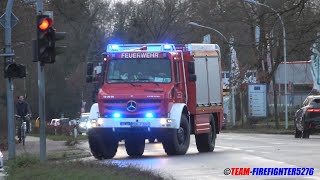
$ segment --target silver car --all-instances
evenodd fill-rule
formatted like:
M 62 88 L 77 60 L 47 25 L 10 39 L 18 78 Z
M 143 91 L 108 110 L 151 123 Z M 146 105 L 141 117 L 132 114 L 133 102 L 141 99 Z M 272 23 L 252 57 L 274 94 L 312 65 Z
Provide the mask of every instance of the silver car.
M 3 163 L 4 165 L 3 160 L 3 155 L 0 149 L 0 169 L 4 168 L 3 167 Z
M 89 115 L 82 115 L 82 118 L 81 116 L 80 121 L 78 127 L 79 134 L 86 133 L 87 133 L 89 128 L 90 128 L 91 122 L 89 120 Z

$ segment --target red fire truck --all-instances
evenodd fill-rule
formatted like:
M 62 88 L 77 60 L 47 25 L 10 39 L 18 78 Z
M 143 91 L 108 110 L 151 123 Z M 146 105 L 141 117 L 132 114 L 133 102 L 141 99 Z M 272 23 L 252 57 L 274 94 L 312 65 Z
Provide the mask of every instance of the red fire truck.
M 221 130 L 223 118 L 223 96 L 221 74 L 221 66 L 220 49 L 217 44 L 188 44 L 184 45 L 166 44 L 109 44 L 105 53 L 103 53 L 103 70 L 101 87 L 98 93 L 99 118 L 92 121 L 92 127 L 88 133 L 89 144 L 93 156 L 98 159 L 110 159 L 116 155 L 119 141 L 124 140 L 128 156 L 142 156 L 145 148 L 145 140 L 155 138 L 162 144 L 167 155 L 185 155 L 190 145 L 190 135 L 194 133 L 198 152 L 210 152 L 214 150 L 216 137 Z

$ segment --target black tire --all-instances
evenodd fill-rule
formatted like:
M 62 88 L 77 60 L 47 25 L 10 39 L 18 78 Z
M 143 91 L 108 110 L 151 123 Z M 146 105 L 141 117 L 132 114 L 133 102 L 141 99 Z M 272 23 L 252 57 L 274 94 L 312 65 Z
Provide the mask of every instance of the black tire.
M 305 139 L 309 139 L 310 135 L 310 132 L 308 130 L 304 130 L 302 133 L 302 138 Z
M 216 129 L 213 115 L 211 115 L 209 116 L 209 120 L 211 127 L 211 131 L 208 133 L 203 134 L 199 134 L 195 135 L 197 148 L 199 152 L 211 152 L 213 151 L 215 147 L 216 133 Z
M 299 131 L 297 127 L 295 127 L 295 138 L 301 138 L 302 136 L 302 131 Z
M 189 147 L 190 141 L 190 126 L 187 117 L 184 115 L 181 116 L 180 128 L 178 129 L 174 129 L 173 133 L 168 134 L 162 141 L 163 147 L 167 155 L 185 155 Z
M 101 160 L 104 158 L 105 159 L 109 159 L 113 158 L 116 154 L 118 147 L 118 141 L 114 138 L 111 136 L 102 136 L 106 138 L 101 138 L 102 133 L 98 135 L 97 132 L 93 131 L 89 131 L 88 136 L 90 149 L 92 154 L 96 159 Z
M 310 130 L 309 130 L 305 121 L 305 118 L 303 118 L 303 122 L 302 120 L 303 124 L 302 138 L 305 139 L 309 139 L 310 135 Z
M 107 138 L 105 142 L 103 142 L 103 152 L 102 152 L 104 160 L 105 159 L 111 159 L 116 155 L 118 147 L 118 141 L 114 138 Z
M 95 134 L 96 133 L 92 131 L 92 133 L 90 130 L 89 134 L 88 139 L 90 149 L 92 154 L 96 159 L 101 160 L 103 159 L 103 155 L 101 149 L 102 149 L 101 146 L 101 142 L 100 137 Z
M 142 156 L 144 152 L 145 146 L 145 139 L 143 138 L 135 137 L 137 138 L 134 137 L 130 138 L 129 138 L 125 140 L 125 145 L 126 151 L 129 156 Z

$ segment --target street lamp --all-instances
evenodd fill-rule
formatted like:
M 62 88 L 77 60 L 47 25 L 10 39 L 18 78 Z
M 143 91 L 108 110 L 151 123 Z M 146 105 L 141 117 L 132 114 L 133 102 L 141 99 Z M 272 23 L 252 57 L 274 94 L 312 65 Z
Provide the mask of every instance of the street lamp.
M 282 25 L 283 31 L 283 49 L 284 67 L 285 75 L 284 73 L 285 89 L 285 129 L 288 129 L 288 114 L 287 101 L 288 103 L 287 94 L 287 77 L 286 56 L 286 36 L 284 23 L 282 18 L 278 12 L 276 10 L 269 6 L 265 4 L 263 4 L 253 0 L 244 0 L 245 2 L 250 3 L 257 5 L 260 5 L 268 8 L 275 12 L 280 20 Z
M 189 25 L 191 25 L 204 28 L 212 30 L 219 34 L 229 45 L 231 49 L 232 46 L 232 42 L 229 42 L 228 40 L 222 33 L 215 29 L 214 28 L 202 25 L 199 24 L 194 22 L 189 22 Z M 229 87 L 231 87 L 231 91 L 232 107 L 232 125 L 235 126 L 235 104 L 234 91 L 233 82 L 232 84 L 230 80 L 229 84 Z M 231 53 L 232 53 L 231 51 L 229 55 L 230 59 L 230 78 L 231 80 L 231 76 L 233 79 L 234 72 L 232 70 L 232 62 Z M 232 73 L 232 76 L 231 75 Z

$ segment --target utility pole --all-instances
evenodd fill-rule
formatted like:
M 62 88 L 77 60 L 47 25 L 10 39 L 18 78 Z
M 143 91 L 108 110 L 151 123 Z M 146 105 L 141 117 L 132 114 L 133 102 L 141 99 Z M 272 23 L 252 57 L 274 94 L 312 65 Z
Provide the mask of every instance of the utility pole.
M 39 91 L 38 96 L 39 109 L 40 119 L 40 161 L 43 162 L 46 160 L 46 144 L 45 125 L 46 125 L 45 118 L 46 117 L 45 114 L 45 82 L 44 78 L 45 74 L 44 69 L 44 64 L 41 64 L 40 60 L 39 62 L 39 58 L 36 53 L 37 64 L 38 74 L 38 87 Z M 41 0 L 37 0 L 36 5 L 36 11 L 37 15 L 40 14 L 42 14 L 43 10 L 43 1 Z
M 7 109 L 8 129 L 8 159 L 14 159 L 16 155 L 15 146 L 15 140 L 14 111 L 13 90 L 14 89 L 13 82 L 13 78 L 7 77 L 6 78 L 6 85 L 7 105 Z M 7 2 L 5 18 L 5 54 L 11 54 L 13 53 L 11 47 L 12 18 L 12 14 L 13 0 L 8 0 Z M 7 65 L 13 63 L 13 59 L 12 56 L 4 56 L 5 58 L 4 67 L 7 67 Z

